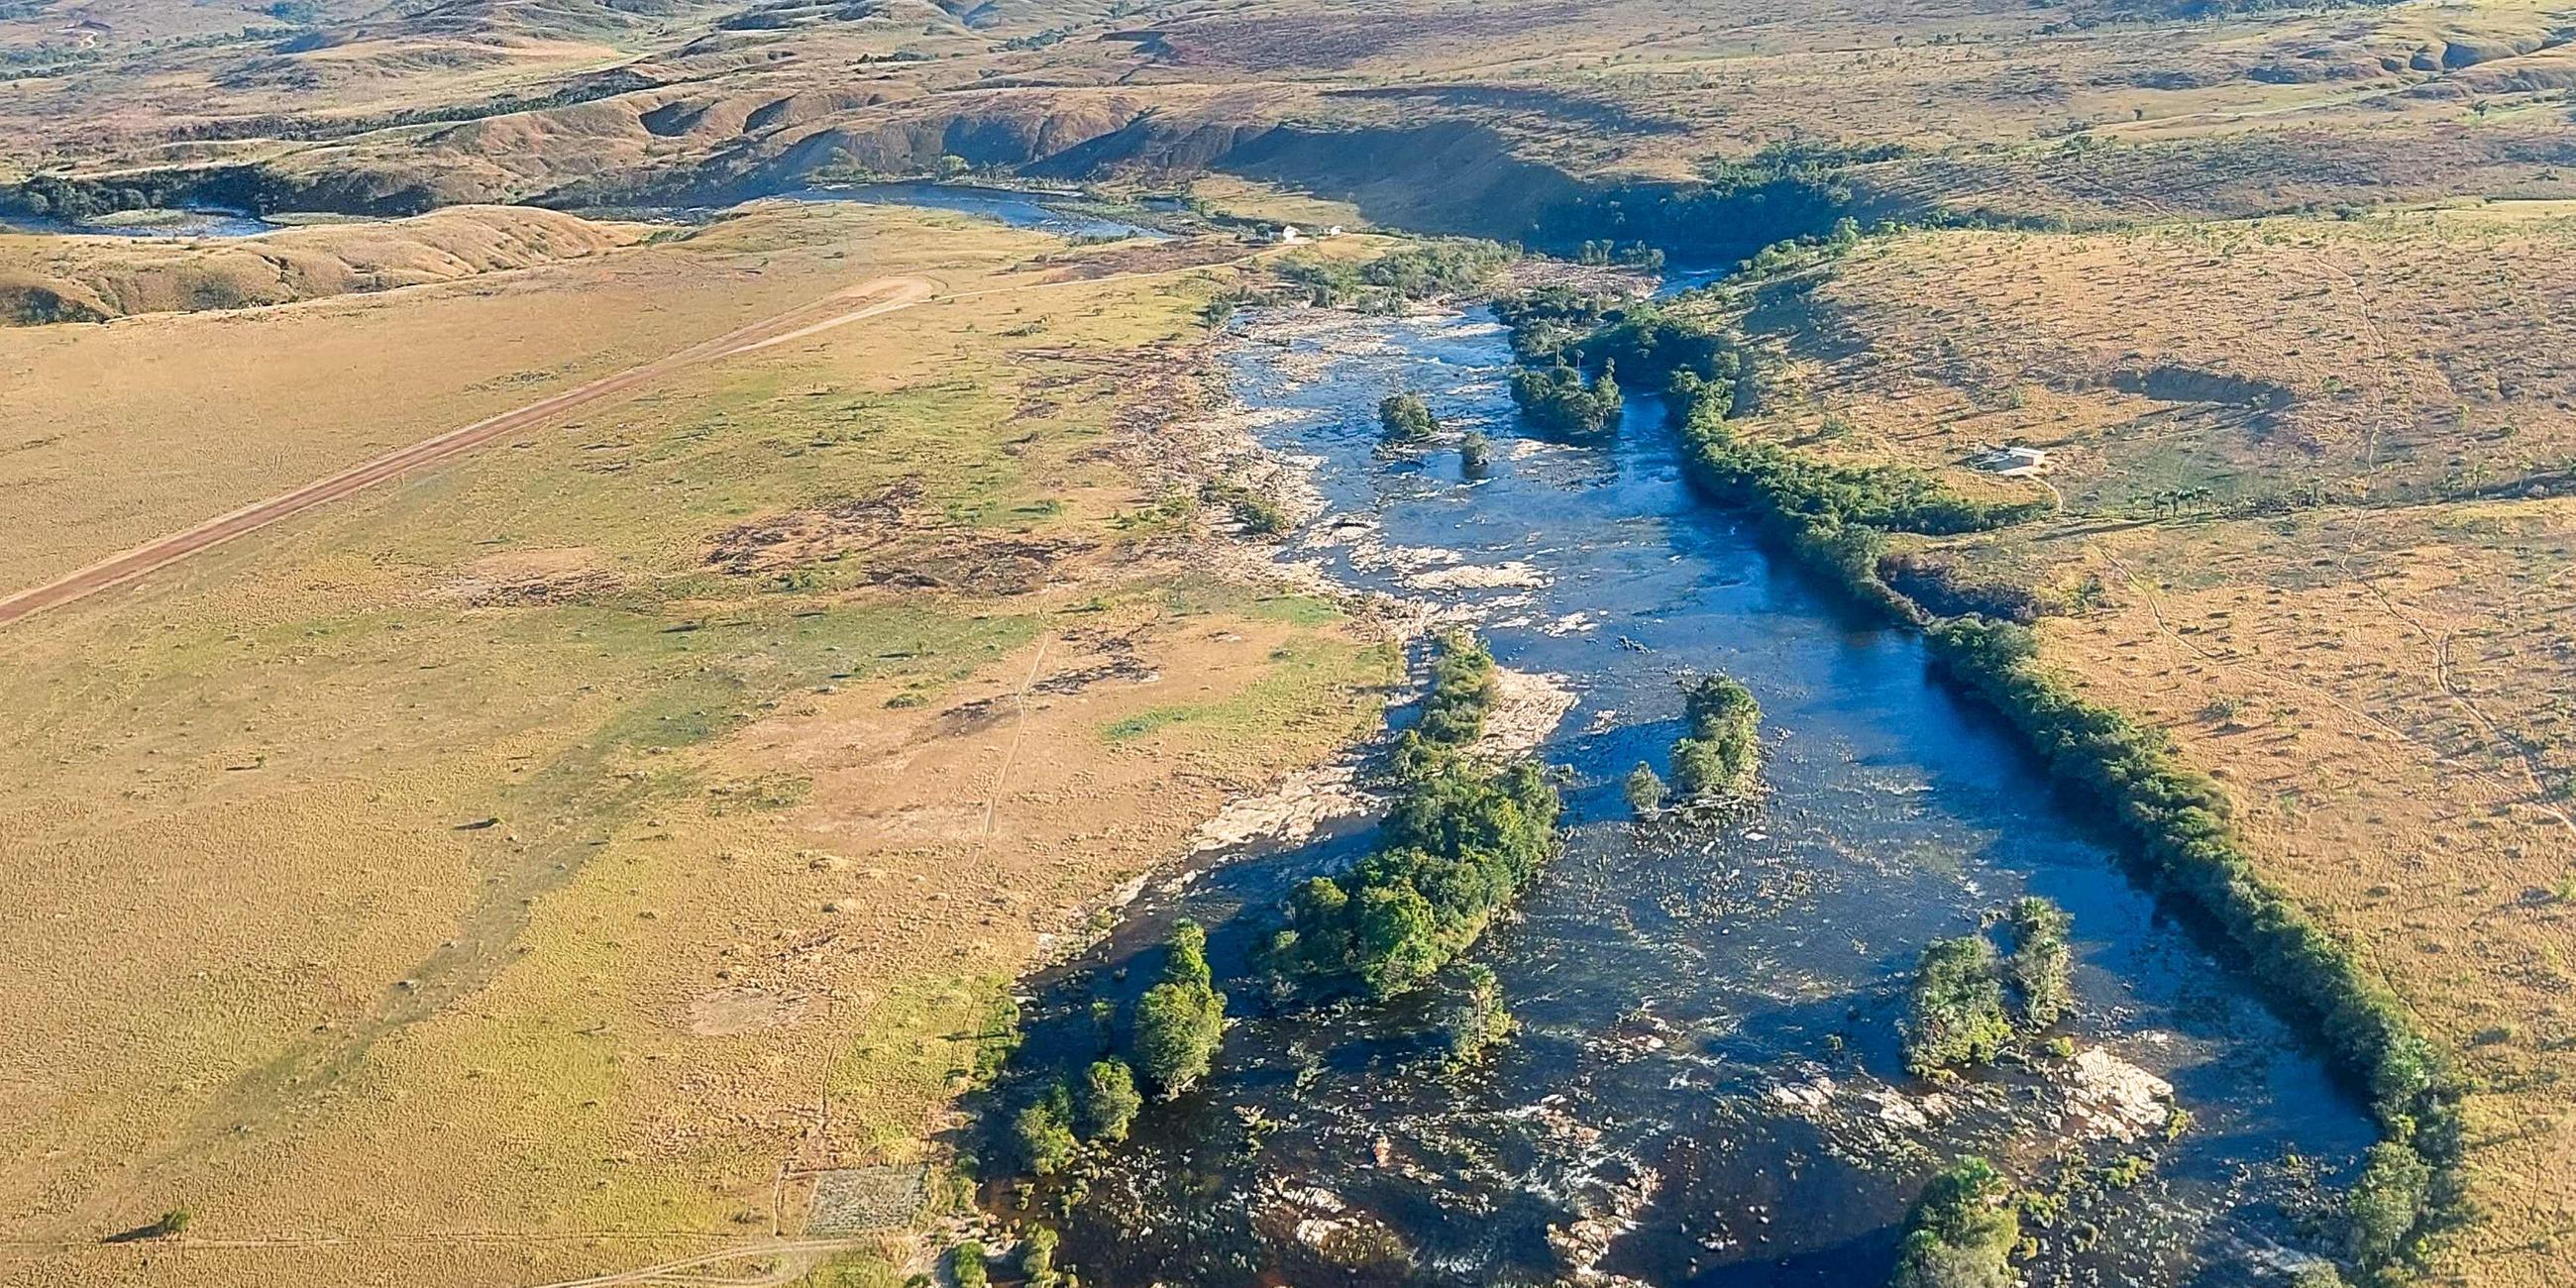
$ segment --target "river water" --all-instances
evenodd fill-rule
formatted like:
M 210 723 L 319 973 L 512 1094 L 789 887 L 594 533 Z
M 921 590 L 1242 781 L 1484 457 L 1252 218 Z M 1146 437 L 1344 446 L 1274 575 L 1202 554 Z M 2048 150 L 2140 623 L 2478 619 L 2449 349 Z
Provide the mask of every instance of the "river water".
M 1860 619 L 1687 489 L 1660 401 L 1634 396 L 1615 445 L 1571 448 L 1531 440 L 1511 413 L 1505 334 L 1482 314 L 1372 320 L 1322 312 L 1249 315 L 1226 361 L 1229 382 L 1272 451 L 1308 459 L 1329 511 L 1290 553 L 1358 586 L 1431 602 L 1480 622 L 1503 666 L 1562 677 L 1580 700 L 1540 754 L 1571 772 L 1564 855 L 1470 955 L 1496 971 L 1520 1034 L 1463 1072 L 1442 1067 L 1431 999 L 1274 1013 L 1246 960 L 1291 884 L 1363 853 L 1366 825 L 1297 846 L 1255 850 L 1139 900 L 1099 948 L 1033 981 L 1028 1040 L 1002 1095 L 1099 1054 L 1094 998 L 1123 1006 L 1154 977 L 1161 934 L 1176 915 L 1203 921 L 1236 1018 L 1215 1074 L 1182 1100 L 1147 1107 L 1130 1142 L 1097 1156 L 1086 1190 L 1060 1218 L 1065 1260 L 1093 1283 L 1148 1285 L 1638 1282 L 1660 1285 L 1875 1285 L 1888 1273 L 1904 1211 L 1928 1174 L 1962 1152 L 1983 1152 L 2034 1185 L 2138 1157 L 2119 1182 L 2082 1185 L 2026 1270 L 2035 1284 L 2267 1283 L 2317 1250 L 2303 1218 L 2373 1138 L 2360 1107 L 2254 992 L 2239 967 L 2124 877 L 2105 838 L 2057 799 L 2000 725 L 1931 678 L 1918 640 Z M 2062 1030 L 2078 1053 L 1939 1089 L 1903 1074 L 1899 1025 L 1916 956 L 2026 891 L 2050 896 L 2074 916 L 2079 1008 Z M 1680 726 L 1679 679 L 1719 668 L 1746 682 L 1765 707 L 1770 796 L 1750 815 L 1694 828 L 1643 830 L 1630 823 L 1618 779 L 1640 760 L 1661 767 Z M 1488 477 L 1468 480 L 1452 447 L 1391 456 L 1378 452 L 1375 402 L 1400 387 L 1421 391 L 1448 428 L 1482 428 L 1497 448 Z M 2177 1107 L 2191 1124 L 2171 1141 L 2162 1124 Z
M 0 232 L 54 235 L 76 235 L 174 239 L 251 237 L 278 230 L 281 226 L 249 213 L 228 208 L 194 206 L 177 209 L 136 212 L 78 221 L 20 215 L 0 219 Z
M 782 199 L 806 202 L 849 202 L 913 206 L 943 210 L 996 220 L 1013 227 L 1041 230 L 1070 238 L 1109 239 L 1136 237 L 1159 239 L 1168 234 L 1096 209 L 1098 204 L 1076 194 L 1036 192 L 969 185 L 922 182 L 877 182 L 812 186 L 778 194 Z
M 1930 1171 L 1968 1151 L 2042 1187 L 2136 1158 L 2117 1181 L 2072 1186 L 2068 1216 L 2039 1235 L 2034 1284 L 2268 1283 L 2318 1250 L 2308 1217 L 2373 1137 L 2360 1107 L 2253 991 L 2239 966 L 2123 876 L 2108 840 L 2063 804 L 1997 723 L 1934 680 L 1916 638 L 1872 624 L 1770 555 L 1745 527 L 1688 490 L 1660 401 L 1633 397 L 1615 445 L 1571 448 L 1532 440 L 1515 421 L 1506 388 L 1507 338 L 1484 314 L 1381 319 L 1290 312 L 1247 316 L 1225 362 L 1230 383 L 1270 450 L 1310 462 L 1329 511 L 1285 557 L 1479 622 L 1504 666 L 1563 677 L 1580 699 L 1540 754 L 1571 773 L 1564 855 L 1470 955 L 1497 971 L 1519 1035 L 1481 1063 L 1455 1071 L 1438 1060 L 1434 997 L 1277 1012 L 1247 963 L 1289 886 L 1365 852 L 1367 828 L 1241 855 L 1139 900 L 1098 948 L 1034 981 L 1028 1039 L 1002 1097 L 1103 1050 L 1095 998 L 1123 1007 L 1153 978 L 1162 933 L 1181 914 L 1203 921 L 1236 1018 L 1215 1074 L 1187 1097 L 1146 1109 L 1130 1142 L 1097 1155 L 1082 1194 L 1051 1193 L 1067 1262 L 1090 1282 L 1131 1285 L 1639 1282 L 1660 1285 L 1870 1285 L 1887 1275 L 1905 1209 Z M 2074 916 L 2079 1008 L 2062 1030 L 2077 1053 L 1939 1088 L 1903 1074 L 1899 1027 L 1914 959 L 2026 891 L 2050 896 Z M 1630 823 L 1618 779 L 1640 760 L 1661 766 L 1680 727 L 1679 679 L 1718 668 L 1748 683 L 1766 710 L 1768 800 L 1747 816 L 1695 827 L 1643 830 Z M 1392 456 L 1378 451 L 1375 402 L 1402 387 L 1422 392 L 1449 429 L 1482 428 L 1497 448 L 1487 477 L 1467 479 L 1451 446 Z
M 1111 214 L 1106 207 L 1077 195 L 920 181 L 812 185 L 778 193 L 774 199 L 813 203 L 846 202 L 931 208 L 995 220 L 1010 226 L 1087 239 L 1164 238 L 1170 234 Z M 0 217 L 0 232 L 93 235 L 175 239 L 252 237 L 287 227 L 244 211 L 208 206 L 195 206 L 74 221 L 23 215 Z M 717 216 L 727 207 L 601 207 L 585 212 L 602 217 L 674 218 L 694 223 Z

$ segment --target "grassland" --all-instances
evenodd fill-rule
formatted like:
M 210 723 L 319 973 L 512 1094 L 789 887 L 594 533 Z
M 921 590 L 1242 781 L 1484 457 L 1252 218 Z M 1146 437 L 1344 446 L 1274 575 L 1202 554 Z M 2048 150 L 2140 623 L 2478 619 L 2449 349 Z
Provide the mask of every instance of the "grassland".
M 342 223 L 284 230 L 253 241 L 38 235 L 0 237 L 0 319 L 26 324 L 103 320 L 144 313 L 235 309 L 438 283 L 586 257 L 642 239 L 652 231 L 635 225 L 604 224 L 552 211 L 502 207 L 462 207 L 387 223 Z
M 1746 289 L 1736 315 L 1768 374 L 1747 432 L 1836 460 L 1903 460 L 1987 496 L 2048 488 L 2064 503 L 2054 517 L 1988 534 L 1913 543 L 1959 587 L 2037 590 L 2041 658 L 2091 697 L 2172 732 L 2186 760 L 2224 784 L 2263 871 L 2347 942 L 2461 1060 L 2470 1080 L 2467 1177 L 2478 1220 L 2439 1251 L 2431 1282 L 2524 1285 L 2561 1282 L 2576 1251 L 2576 1195 L 2559 1163 L 2576 1147 L 2568 954 L 2576 949 L 2576 762 L 2564 675 L 2576 648 L 2567 572 L 2576 550 L 2576 366 L 2569 363 L 2567 259 L 2576 237 L 2567 206 L 2508 204 L 2080 233 L 1899 233 Z M 2017 441 L 2052 453 L 2041 479 L 1996 479 L 1978 466 L 1987 446 Z
M 1188 398 L 1203 274 L 1094 278 L 1060 243 L 940 216 L 797 207 L 486 284 L 431 286 L 277 309 L 7 333 L 29 360 L 147 372 L 279 371 L 277 382 L 222 384 L 257 451 L 205 453 L 149 387 L 91 382 L 98 408 L 50 447 L 92 462 L 168 460 L 146 478 L 65 467 L 14 486 L 12 583 L 125 540 L 136 525 L 234 501 L 430 421 L 473 415 L 513 369 L 560 380 L 612 358 L 605 318 L 635 322 L 621 346 L 688 339 L 785 296 L 905 271 L 960 296 L 721 362 L 208 553 L 162 575 L 14 623 L 0 640 L 10 733 L 0 775 L 0 858 L 12 875 L 0 1107 L 0 1281 L 31 1284 L 545 1282 L 739 1248 L 809 1228 L 859 1250 L 921 1215 L 899 1202 L 887 1227 L 845 1213 L 849 1181 L 921 1161 L 981 1048 L 1001 987 L 1114 884 L 1173 852 L 1226 795 L 1320 756 L 1358 731 L 1392 657 L 1329 604 L 1282 598 L 1187 570 L 1162 486 L 1187 491 L 1170 414 Z M 331 344 L 404 358 L 404 377 L 318 409 Z M 101 1243 L 177 1207 L 193 1218 L 179 1238 Z
M 159 32 L 208 22 L 204 7 L 128 0 L 129 20 L 69 42 L 41 16 L 0 23 L 28 54 L 0 101 L 0 171 L 63 177 L 110 206 L 176 195 L 273 207 L 401 214 L 447 204 L 737 191 L 791 183 L 819 169 L 922 175 L 952 164 L 1060 178 L 1179 187 L 1204 177 L 1280 180 L 1358 205 L 1379 221 L 1548 239 L 1628 233 L 1711 239 L 1728 223 L 1779 216 L 1732 205 L 1689 230 L 1659 228 L 1654 211 L 1673 192 L 1742 183 L 1765 148 L 1802 159 L 1834 204 L 1887 213 L 2107 223 L 2469 195 L 2576 197 L 2576 162 L 2564 130 L 2576 69 L 2566 5 L 2546 0 L 2303 9 L 2103 0 L 2050 3 L 1734 6 L 1631 0 L 1581 6 L 1449 0 L 1168 4 L 1140 12 L 1061 0 L 978 7 L 967 22 L 929 5 L 459 5 L 403 17 L 324 2 L 179 39 Z

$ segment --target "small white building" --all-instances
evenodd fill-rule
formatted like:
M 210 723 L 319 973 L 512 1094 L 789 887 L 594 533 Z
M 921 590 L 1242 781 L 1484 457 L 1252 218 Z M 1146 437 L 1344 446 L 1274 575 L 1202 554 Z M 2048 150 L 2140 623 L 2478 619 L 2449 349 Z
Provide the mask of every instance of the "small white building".
M 2049 464 L 2050 454 L 2049 450 L 2019 445 L 2006 446 L 1990 446 L 1985 455 L 1976 462 L 1979 467 L 2001 477 L 2024 477 L 2046 472 Z
M 1283 225 L 1274 236 L 1275 242 L 1279 244 L 1297 244 L 1307 239 L 1294 225 Z

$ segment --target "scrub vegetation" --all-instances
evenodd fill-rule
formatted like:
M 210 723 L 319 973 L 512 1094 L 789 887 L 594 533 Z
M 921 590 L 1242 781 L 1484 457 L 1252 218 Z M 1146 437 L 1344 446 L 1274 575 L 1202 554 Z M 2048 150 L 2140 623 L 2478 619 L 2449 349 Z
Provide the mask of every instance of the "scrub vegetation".
M 1402 734 L 1394 754 L 1395 794 L 1374 853 L 1340 877 L 1316 877 L 1299 887 L 1288 902 L 1287 926 L 1270 941 L 1266 955 L 1277 969 L 1320 988 L 1353 983 L 1378 998 L 1418 988 L 1476 940 L 1490 920 L 1555 854 L 1559 795 L 1538 765 L 1526 759 L 1495 765 L 1473 750 L 1494 697 L 1491 654 L 1474 638 L 1451 634 L 1438 642 L 1418 725 Z
M 1743 796 L 1753 787 L 1760 765 L 1759 728 L 1762 710 L 1748 689 L 1731 677 L 1720 674 L 1705 676 L 1685 689 L 1685 720 L 1688 732 L 1676 742 L 1672 755 L 1672 785 L 1690 799 L 1705 800 Z
M 1589 377 L 1575 367 L 1561 363 L 1544 367 L 1515 369 L 1510 376 L 1510 392 L 1527 422 L 1544 435 L 1578 441 L 1596 439 L 1615 431 L 1624 401 L 1613 369 Z
M 1439 427 L 1429 408 L 1418 394 L 1408 391 L 1390 396 L 1382 401 L 1379 408 L 1382 441 L 1391 446 L 1411 445 L 1427 441 L 1437 434 Z

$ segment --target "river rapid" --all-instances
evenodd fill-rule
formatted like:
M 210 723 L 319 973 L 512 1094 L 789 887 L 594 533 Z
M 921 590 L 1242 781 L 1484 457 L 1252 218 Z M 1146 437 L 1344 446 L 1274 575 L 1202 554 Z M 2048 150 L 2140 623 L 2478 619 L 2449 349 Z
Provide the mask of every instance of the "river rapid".
M 1098 1018 L 1150 984 L 1172 919 L 1199 919 L 1234 1018 L 1215 1073 L 1181 1100 L 1147 1106 L 1128 1143 L 1093 1152 L 1079 1187 L 1043 1186 L 1033 1197 L 1086 1282 L 1125 1285 L 1634 1283 L 1742 1287 L 1882 1283 L 1909 1203 L 1929 1173 L 1964 1152 L 1986 1153 L 2026 1185 L 2064 1190 L 2064 1216 L 2037 1225 L 2033 1284 L 2229 1285 L 2274 1282 L 2318 1252 L 2309 1217 L 2373 1138 L 2368 1119 L 2222 950 L 2125 877 L 2107 838 L 2064 805 L 2001 726 L 1930 676 L 1918 639 L 1871 623 L 1765 550 L 1746 527 L 1687 488 L 1661 400 L 1633 395 L 1615 444 L 1575 447 L 1537 441 L 1513 414 L 1505 332 L 1481 311 L 1382 318 L 1293 310 L 1246 314 L 1223 358 L 1227 382 L 1265 448 L 1308 467 L 1327 508 L 1280 557 L 1479 626 L 1504 667 L 1554 677 L 1576 700 L 1538 754 L 1568 773 L 1565 853 L 1469 955 L 1495 970 L 1519 1033 L 1478 1063 L 1453 1069 L 1440 1058 L 1439 989 L 1391 1003 L 1278 1008 L 1249 962 L 1290 886 L 1366 852 L 1366 820 L 1293 844 L 1254 845 L 1148 890 L 1099 946 L 1029 982 L 1028 1037 L 998 1100 L 1098 1057 L 1121 1025 Z M 1939 1087 L 1903 1073 L 1899 1032 L 1915 958 L 1932 939 L 1966 933 L 2022 892 L 2048 895 L 2073 915 L 2079 1001 L 2060 1054 Z M 1745 681 L 1765 707 L 1768 797 L 1742 816 L 1685 826 L 1638 827 L 1618 783 L 1641 760 L 1661 768 L 1682 724 L 1678 681 L 1714 669 Z M 1496 450 L 1484 477 L 1468 477 L 1452 440 L 1394 454 L 1378 448 L 1375 403 L 1400 388 L 1422 392 L 1447 430 L 1482 429 Z

